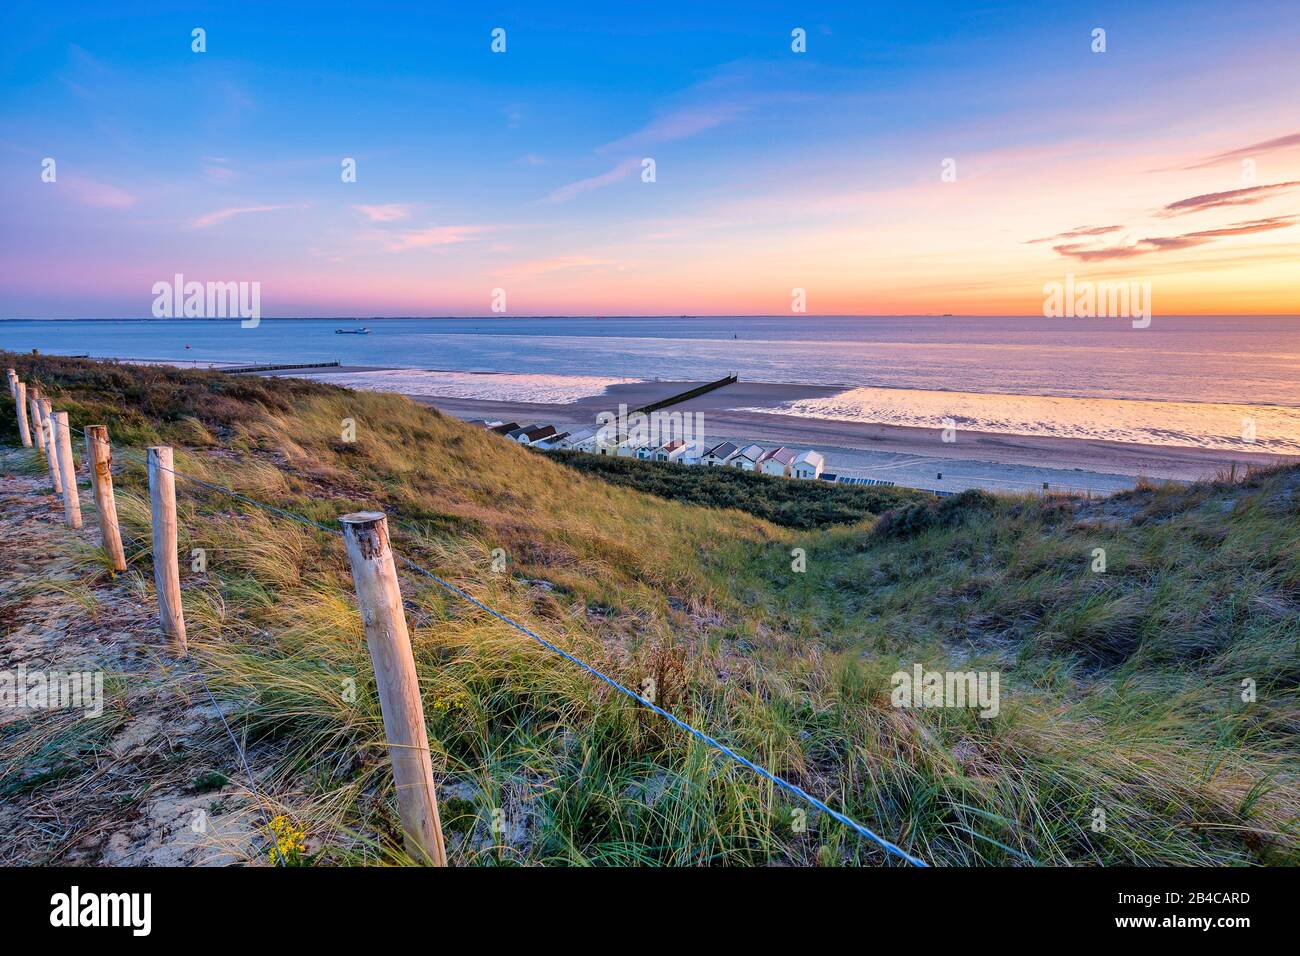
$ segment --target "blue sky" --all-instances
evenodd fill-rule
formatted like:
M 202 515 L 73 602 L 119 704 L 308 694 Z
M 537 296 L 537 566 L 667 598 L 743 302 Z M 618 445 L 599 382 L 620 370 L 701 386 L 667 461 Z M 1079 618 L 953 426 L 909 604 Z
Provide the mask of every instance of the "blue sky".
M 811 312 L 842 312 L 1035 310 L 1038 287 L 1083 262 L 1027 243 L 1090 223 L 1119 221 L 1141 247 L 1164 204 L 1243 185 L 1235 161 L 1196 173 L 1196 161 L 1295 134 L 1300 4 L 1125 4 L 582 4 L 478 6 L 457 12 L 429 4 L 120 4 L 14 4 L 0 14 L 0 165 L 4 195 L 0 317 L 147 314 L 151 282 L 180 270 L 195 278 L 261 280 L 269 314 L 481 314 L 494 287 L 510 288 L 519 313 L 781 312 L 795 286 L 808 288 Z M 1282 191 L 1219 228 L 1270 220 L 1246 236 L 1260 256 L 1232 270 L 1242 244 L 1206 243 L 1123 263 L 1167 280 L 1171 296 L 1224 309 L 1243 283 L 1275 306 L 1284 287 L 1293 197 Z M 1300 181 L 1296 150 L 1286 143 L 1261 152 L 1260 184 Z M 951 156 L 960 174 L 945 193 L 938 164 Z M 341 158 L 357 160 L 357 182 L 340 182 Z M 43 158 L 57 160 L 58 182 L 40 181 Z M 1106 53 L 1090 50 L 1092 28 L 1107 30 Z M 506 53 L 491 53 L 491 30 L 506 30 Z M 790 50 L 794 27 L 807 31 L 807 53 Z M 206 30 L 206 53 L 191 51 L 193 28 Z M 643 158 L 656 161 L 656 182 L 641 181 Z M 1229 273 L 1207 293 L 1206 267 Z

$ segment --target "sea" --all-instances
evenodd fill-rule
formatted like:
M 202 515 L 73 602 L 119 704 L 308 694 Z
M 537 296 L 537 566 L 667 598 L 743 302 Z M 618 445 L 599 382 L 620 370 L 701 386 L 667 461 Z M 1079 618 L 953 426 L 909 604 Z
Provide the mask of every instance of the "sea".
M 966 429 L 1295 454 L 1300 454 L 1300 316 L 1155 316 L 1147 328 L 1134 328 L 1128 319 L 989 316 L 791 316 L 265 319 L 251 329 L 234 320 L 7 320 L 0 323 L 0 347 L 12 350 L 191 363 L 304 363 L 329 361 L 387 369 L 329 377 L 343 384 L 429 395 L 560 403 L 601 392 L 611 383 L 630 380 L 706 381 L 734 373 L 746 381 L 837 386 L 836 394 L 752 409 L 815 418 L 936 427 L 949 420 Z M 368 335 L 338 335 L 336 329 L 370 328 Z

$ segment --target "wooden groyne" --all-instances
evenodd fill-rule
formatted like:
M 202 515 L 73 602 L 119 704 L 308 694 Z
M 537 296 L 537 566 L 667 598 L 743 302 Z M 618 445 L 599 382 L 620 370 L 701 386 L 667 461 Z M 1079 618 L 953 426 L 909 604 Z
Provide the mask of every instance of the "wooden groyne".
M 245 373 L 303 369 L 339 367 L 340 363 L 336 361 L 329 362 L 294 364 L 277 364 L 231 367 L 218 367 L 213 370 L 229 373 Z
M 736 382 L 739 378 L 734 374 L 721 379 L 701 385 L 676 395 L 640 407 L 632 411 L 647 414 L 683 402 Z

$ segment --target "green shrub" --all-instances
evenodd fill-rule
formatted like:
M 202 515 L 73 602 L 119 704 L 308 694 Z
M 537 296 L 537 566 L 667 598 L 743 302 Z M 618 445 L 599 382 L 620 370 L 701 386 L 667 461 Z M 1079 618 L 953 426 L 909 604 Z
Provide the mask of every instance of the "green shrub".
M 923 492 L 880 486 L 847 486 L 812 480 L 796 480 L 721 467 L 703 467 L 555 450 L 547 455 L 585 474 L 671 500 L 712 507 L 738 509 L 786 527 L 808 530 L 840 524 L 853 524 L 908 502 L 922 502 Z
M 996 499 L 988 492 L 978 489 L 967 489 L 954 496 L 918 501 L 884 512 L 874 526 L 873 533 L 881 539 L 904 539 L 931 529 L 954 526 L 977 514 L 989 514 L 994 510 Z

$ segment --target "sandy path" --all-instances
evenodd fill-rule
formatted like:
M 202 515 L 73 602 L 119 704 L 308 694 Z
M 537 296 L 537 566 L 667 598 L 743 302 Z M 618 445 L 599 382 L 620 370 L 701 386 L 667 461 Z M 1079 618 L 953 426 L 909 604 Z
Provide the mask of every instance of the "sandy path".
M 85 553 L 99 544 L 92 498 L 83 487 L 84 528 L 76 532 L 64 526 L 61 501 L 50 493 L 48 479 L 20 473 L 32 452 L 0 448 L 0 531 L 6 543 L 0 551 L 0 673 L 97 672 L 103 675 L 102 715 L 90 716 L 82 709 L 21 709 L 0 705 L 0 865 L 215 865 L 264 860 L 261 804 L 251 798 L 238 756 L 192 664 L 168 659 L 156 624 L 148 562 L 116 578 L 86 563 Z M 264 776 L 269 763 L 255 748 L 248 753 L 255 776 Z

